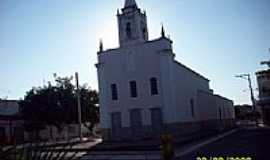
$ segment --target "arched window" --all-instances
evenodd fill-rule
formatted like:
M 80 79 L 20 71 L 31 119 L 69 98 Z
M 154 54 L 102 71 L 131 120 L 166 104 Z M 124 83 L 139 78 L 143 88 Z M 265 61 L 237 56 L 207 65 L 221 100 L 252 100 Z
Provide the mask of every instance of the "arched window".
M 157 78 L 153 77 L 150 79 L 150 80 L 151 94 L 154 95 L 158 95 L 158 89 L 157 82 Z
M 118 98 L 117 85 L 115 84 L 111 84 L 111 90 L 112 100 L 118 100 Z
M 190 101 L 191 112 L 191 116 L 194 118 L 195 117 L 194 108 L 194 100 L 192 98 Z
M 130 39 L 132 35 L 131 32 L 131 23 L 129 21 L 126 25 L 126 34 L 129 39 Z
M 222 112 L 220 107 L 219 109 L 219 114 L 220 122 L 222 119 Z
M 141 22 L 141 30 L 142 32 L 141 33 L 143 38 L 146 39 L 147 37 L 147 31 L 145 23 L 142 21 Z
M 136 81 L 130 81 L 130 89 L 131 97 L 135 98 L 138 97 L 137 92 L 137 88 Z
M 147 33 L 146 28 L 143 28 L 142 31 L 142 35 L 145 40 L 147 36 Z

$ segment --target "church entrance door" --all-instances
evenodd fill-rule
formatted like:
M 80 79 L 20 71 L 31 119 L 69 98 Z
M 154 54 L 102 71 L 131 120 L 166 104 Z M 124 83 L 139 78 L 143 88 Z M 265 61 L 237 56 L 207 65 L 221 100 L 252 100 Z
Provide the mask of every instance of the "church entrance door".
M 136 139 L 140 139 L 143 133 L 141 132 L 143 132 L 142 129 L 143 123 L 142 125 L 142 120 L 141 109 L 132 109 L 130 112 L 130 123 L 132 131 L 132 135 L 136 141 Z
M 121 138 L 121 130 L 122 126 L 121 121 L 121 114 L 119 111 L 118 113 L 114 113 L 111 115 L 112 131 L 112 138 L 116 140 L 120 140 Z
M 162 112 L 160 108 L 155 108 L 151 109 L 151 118 L 152 130 L 154 134 L 159 135 L 161 133 L 162 129 L 163 120 L 162 119 Z

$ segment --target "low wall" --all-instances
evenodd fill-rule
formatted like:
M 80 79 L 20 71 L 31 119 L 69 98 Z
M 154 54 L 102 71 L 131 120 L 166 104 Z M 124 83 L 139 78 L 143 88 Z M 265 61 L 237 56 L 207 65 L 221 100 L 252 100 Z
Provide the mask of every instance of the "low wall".
M 262 109 L 263 119 L 264 124 L 270 126 L 270 105 L 266 106 L 265 105 Z
M 69 140 L 73 138 L 75 138 L 79 136 L 79 129 L 77 124 L 71 124 L 63 126 L 61 130 L 57 129 L 57 127 L 53 126 L 48 126 L 44 129 L 39 131 L 38 133 L 34 132 L 29 132 L 29 136 L 24 140 L 31 141 L 39 140 L 42 141 L 54 141 Z M 90 132 L 86 127 L 82 125 L 82 134 L 85 135 L 90 134 Z
M 166 132 L 171 134 L 175 137 L 181 137 L 181 139 L 184 137 L 192 137 L 192 135 L 202 135 L 221 131 L 225 129 L 231 128 L 235 126 L 235 121 L 232 119 L 225 119 L 223 120 L 211 120 L 195 122 L 182 122 L 176 123 L 164 124 L 160 130 L 154 130 L 151 125 L 147 126 L 142 126 L 138 128 L 124 127 L 118 130 L 116 135 L 111 129 L 102 129 L 103 141 L 133 141 L 151 139 L 159 139 L 161 134 Z

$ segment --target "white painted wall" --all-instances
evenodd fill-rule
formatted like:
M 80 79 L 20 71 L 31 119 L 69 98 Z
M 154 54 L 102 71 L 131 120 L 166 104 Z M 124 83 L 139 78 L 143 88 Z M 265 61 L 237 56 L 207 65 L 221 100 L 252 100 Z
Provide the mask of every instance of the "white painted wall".
M 101 128 L 110 128 L 111 123 L 110 120 L 110 114 L 114 112 L 122 112 L 122 126 L 127 127 L 129 126 L 129 110 L 135 108 L 142 108 L 147 110 L 143 110 L 143 122 L 145 125 L 150 124 L 150 108 L 163 107 L 163 84 L 170 84 L 168 83 L 162 83 L 161 72 L 161 63 L 167 63 L 167 61 L 160 61 L 160 57 L 162 57 L 162 51 L 171 48 L 170 42 L 165 39 L 157 40 L 145 43 L 140 43 L 134 46 L 130 47 L 121 48 L 113 50 L 109 50 L 99 54 L 98 59 L 99 63 L 97 65 L 98 71 L 99 83 L 101 110 Z M 151 95 L 150 90 L 150 78 L 156 77 L 158 81 L 158 85 L 159 95 Z M 133 80 L 137 81 L 137 86 L 138 98 L 131 98 L 130 93 L 129 82 Z M 118 100 L 116 101 L 111 99 L 111 91 L 110 84 L 117 84 L 118 96 Z M 166 67 L 166 64 L 162 65 Z
M 163 119 L 165 123 L 183 122 L 190 121 L 196 121 L 212 119 L 218 119 L 218 107 L 222 107 L 223 118 L 233 117 L 234 112 L 231 101 L 218 96 L 214 96 L 209 87 L 209 80 L 180 63 L 174 60 L 174 55 L 171 48 L 171 42 L 167 39 L 163 38 L 145 43 L 138 43 L 137 45 L 110 50 L 101 53 L 98 57 L 98 69 L 100 93 L 101 113 L 101 128 L 111 128 L 110 114 L 116 112 L 122 112 L 122 127 L 130 127 L 129 110 L 136 108 L 142 108 L 143 125 L 150 125 L 151 120 L 150 113 L 150 108 L 160 107 L 163 111 Z M 154 77 L 158 78 L 159 94 L 154 96 L 150 94 L 150 77 Z M 133 80 L 137 81 L 137 86 L 138 98 L 131 98 L 129 82 Z M 111 90 L 110 85 L 114 83 L 117 84 L 118 96 L 118 100 L 116 101 L 111 99 Z M 192 117 L 190 103 L 191 98 L 194 100 L 194 107 L 195 117 Z
M 196 112 L 198 104 L 197 101 L 197 92 L 198 90 L 202 90 L 206 92 L 210 92 L 209 86 L 209 82 L 208 80 L 197 73 L 188 68 L 182 64 L 174 60 L 173 61 L 173 72 L 172 70 L 173 76 L 173 81 L 170 83 L 173 84 L 173 85 L 175 105 L 173 105 L 173 109 L 175 115 L 170 118 L 175 117 L 169 122 L 177 122 L 181 121 L 182 122 L 195 120 L 192 116 L 191 112 L 190 101 L 192 98 L 194 101 L 194 111 Z
M 196 114 L 197 114 L 196 119 L 197 121 L 204 120 L 214 119 L 218 119 L 218 113 L 216 105 L 216 101 L 215 96 L 211 93 L 199 90 L 197 93 L 197 97 Z
M 118 15 L 120 47 L 116 49 L 112 49 L 98 52 L 98 61 L 97 65 L 100 97 L 101 128 L 107 129 L 111 127 L 111 114 L 117 112 L 121 112 L 122 123 L 122 127 L 130 127 L 129 111 L 132 109 L 142 109 L 142 113 L 143 125 L 150 125 L 151 119 L 150 109 L 160 107 L 163 112 L 163 119 L 164 123 L 169 123 L 206 120 L 211 119 L 217 119 L 217 106 L 226 107 L 232 107 L 232 102 L 222 98 L 217 98 L 213 95 L 213 91 L 209 87 L 209 80 L 175 60 L 175 55 L 172 50 L 172 41 L 164 37 L 147 42 L 148 38 L 142 39 L 139 25 L 143 21 L 143 25 L 147 26 L 145 15 L 140 13 L 138 9 L 124 10 L 124 13 Z M 159 94 L 154 96 L 150 93 L 150 77 L 156 77 L 158 81 L 158 86 Z M 138 98 L 131 98 L 129 82 L 134 80 L 137 82 L 137 86 Z M 134 35 L 133 39 L 127 39 L 125 29 L 126 23 L 130 21 L 134 25 L 132 31 Z M 111 84 L 117 84 L 118 100 L 112 100 L 111 93 Z M 192 117 L 190 103 L 191 98 L 194 102 L 194 107 L 195 117 Z M 228 112 L 224 111 L 229 117 L 233 117 L 233 110 Z
M 217 110 L 220 108 L 222 113 L 221 116 L 222 114 L 222 119 L 234 119 L 235 117 L 235 113 L 233 105 L 233 102 L 232 101 L 218 95 L 215 95 L 215 98 Z

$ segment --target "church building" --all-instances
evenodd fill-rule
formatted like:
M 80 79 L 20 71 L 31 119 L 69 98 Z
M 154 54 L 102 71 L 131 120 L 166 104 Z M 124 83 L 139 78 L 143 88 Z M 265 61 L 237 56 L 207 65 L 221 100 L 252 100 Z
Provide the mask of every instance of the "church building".
M 125 4 L 121 11 L 117 12 L 119 36 L 119 48 L 104 50 L 101 41 L 98 53 L 98 63 L 96 64 L 98 75 L 100 106 L 101 126 L 104 140 L 110 141 L 139 140 L 159 137 L 165 131 L 177 136 L 183 136 L 210 131 L 232 126 L 234 121 L 234 110 L 232 101 L 219 95 L 215 95 L 209 87 L 209 80 L 203 76 L 174 59 L 176 58 L 172 48 L 173 41 L 166 36 L 164 28 L 161 29 L 161 35 L 157 39 L 149 40 L 146 12 L 142 12 L 135 0 L 125 0 Z

